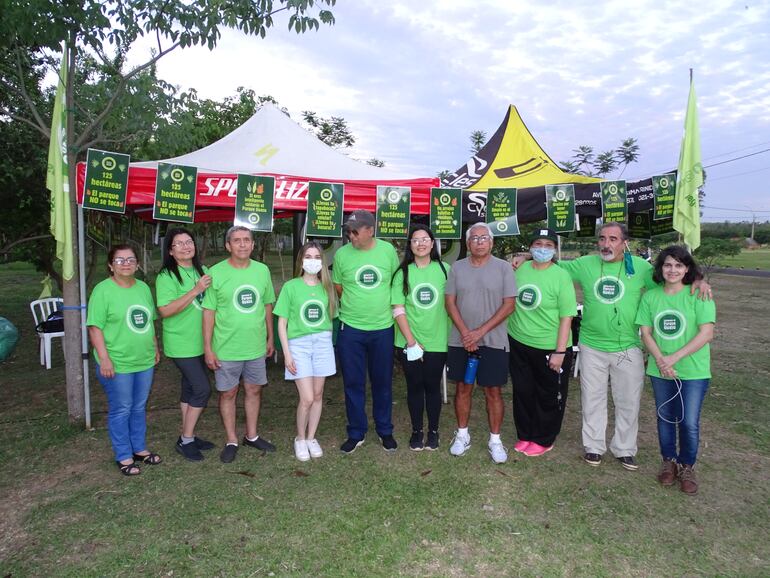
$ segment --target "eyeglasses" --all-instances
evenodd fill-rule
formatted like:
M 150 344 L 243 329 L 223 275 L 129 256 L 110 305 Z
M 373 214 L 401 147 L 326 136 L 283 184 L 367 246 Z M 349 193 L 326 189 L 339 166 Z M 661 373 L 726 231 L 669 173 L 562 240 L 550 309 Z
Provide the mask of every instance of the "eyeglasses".
M 172 247 L 193 246 L 194 246 L 194 240 L 190 239 L 185 241 L 180 241 L 172 243 Z
M 426 245 L 431 243 L 432 239 L 430 237 L 427 237 L 423 238 L 412 238 L 410 242 L 414 245 Z
M 122 258 L 124 257 L 117 257 L 113 259 L 113 264 L 121 266 L 126 264 L 130 265 L 133 265 L 137 263 L 137 259 L 134 257 Z
M 360 231 L 355 229 L 351 229 L 348 234 L 356 237 L 358 237 L 360 233 Z
M 475 243 L 483 243 L 487 242 L 491 240 L 491 237 L 488 235 L 474 235 L 469 237 L 469 241 Z

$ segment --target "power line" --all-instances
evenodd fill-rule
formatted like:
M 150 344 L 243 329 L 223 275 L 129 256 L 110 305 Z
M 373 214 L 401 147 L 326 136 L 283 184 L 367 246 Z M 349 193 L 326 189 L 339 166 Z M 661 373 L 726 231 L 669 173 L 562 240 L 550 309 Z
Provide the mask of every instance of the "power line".
M 707 208 L 717 210 L 723 210 L 736 212 L 751 213 L 770 213 L 770 210 L 761 210 L 741 209 L 721 207 L 717 207 L 705 205 L 702 205 L 703 208 Z
M 712 159 L 722 157 L 727 155 L 752 149 L 766 144 L 770 144 L 770 141 L 764 141 L 756 144 L 731 151 L 729 151 L 708 157 L 703 160 L 708 160 Z
M 725 179 L 730 178 L 752 174 L 765 171 L 770 170 L 770 166 L 750 171 L 729 175 L 713 178 L 708 178 L 708 183 L 712 183 L 712 182 Z
M 709 168 L 720 165 L 732 162 L 753 156 L 767 152 L 770 152 L 770 148 L 763 150 L 730 159 L 709 165 L 704 166 L 703 168 Z

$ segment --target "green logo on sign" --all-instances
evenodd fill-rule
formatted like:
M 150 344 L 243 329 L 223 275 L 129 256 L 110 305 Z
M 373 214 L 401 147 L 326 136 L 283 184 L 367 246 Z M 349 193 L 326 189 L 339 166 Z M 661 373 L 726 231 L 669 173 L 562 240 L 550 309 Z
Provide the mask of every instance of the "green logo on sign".
M 679 338 L 684 332 L 686 328 L 686 321 L 683 315 L 679 312 L 675 310 L 665 310 L 656 315 L 654 323 L 656 332 L 663 339 L 671 340 Z
M 428 283 L 423 283 L 414 287 L 411 294 L 414 305 L 422 309 L 431 309 L 437 302 L 438 292 L 435 287 Z
M 110 171 L 114 170 L 117 165 L 117 163 L 113 157 L 107 156 L 102 159 L 102 166 L 105 170 Z
M 520 288 L 518 298 L 518 306 L 526 310 L 533 310 L 537 308 L 541 301 L 541 294 L 538 288 L 534 285 L 525 285 Z
M 594 293 L 598 300 L 604 303 L 611 304 L 620 300 L 624 293 L 624 285 L 618 278 L 607 276 L 599 278 L 594 286 Z
M 359 286 L 365 289 L 372 289 L 378 286 L 381 281 L 381 275 L 377 268 L 370 265 L 366 265 L 358 269 L 355 276 L 356 282 Z
M 238 287 L 234 293 L 233 304 L 237 310 L 243 313 L 250 313 L 254 311 L 259 301 L 259 293 L 256 288 L 250 285 L 243 285 Z
M 309 327 L 316 327 L 320 325 L 324 322 L 324 306 L 322 302 L 317 300 L 308 300 L 301 306 L 301 318 L 304 324 Z
M 152 326 L 151 321 L 151 315 L 149 309 L 141 305 L 133 305 L 128 308 L 127 312 L 126 321 L 129 328 L 136 333 L 143 334 L 149 331 Z

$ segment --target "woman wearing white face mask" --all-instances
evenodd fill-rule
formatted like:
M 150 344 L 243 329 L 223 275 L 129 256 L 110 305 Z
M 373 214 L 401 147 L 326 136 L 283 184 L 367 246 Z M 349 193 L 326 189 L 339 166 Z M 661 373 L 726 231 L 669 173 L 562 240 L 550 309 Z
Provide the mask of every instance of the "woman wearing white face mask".
M 337 311 L 337 299 L 321 247 L 316 241 L 309 241 L 302 247 L 297 257 L 295 278 L 287 282 L 283 287 L 274 308 L 274 314 L 278 316 L 278 332 L 284 355 L 285 365 L 285 379 L 295 381 L 300 396 L 296 415 L 297 435 L 294 442 L 295 456 L 301 461 L 322 457 L 323 452 L 315 437 L 322 410 L 322 400 L 325 378 L 336 373 L 336 369 L 332 339 L 332 321 Z
M 533 260 L 522 264 L 516 271 L 518 294 L 515 312 L 508 318 L 508 330 L 510 347 L 509 366 L 513 387 L 514 408 L 514 420 L 519 440 L 513 448 L 528 456 L 539 456 L 551 450 L 561 427 L 566 403 L 568 383 L 572 359 L 571 321 L 576 314 L 576 298 L 573 283 L 568 273 L 555 265 L 554 258 L 558 239 L 556 233 L 548 229 L 537 230 L 529 246 Z

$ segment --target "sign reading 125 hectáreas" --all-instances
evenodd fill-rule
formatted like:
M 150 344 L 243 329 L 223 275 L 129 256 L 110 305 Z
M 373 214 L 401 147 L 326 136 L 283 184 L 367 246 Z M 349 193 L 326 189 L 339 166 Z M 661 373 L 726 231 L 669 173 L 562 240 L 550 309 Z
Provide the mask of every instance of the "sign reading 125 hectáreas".
M 376 223 L 376 237 L 383 238 L 407 238 L 408 232 L 411 203 L 411 189 L 407 187 L 377 185 Z
M 129 163 L 131 158 L 127 155 L 93 149 L 88 149 L 87 154 L 83 202 L 83 207 L 86 208 L 125 214 Z
M 160 162 L 157 169 L 155 196 L 153 207 L 153 219 L 189 223 L 194 223 L 197 176 L 197 168 Z

